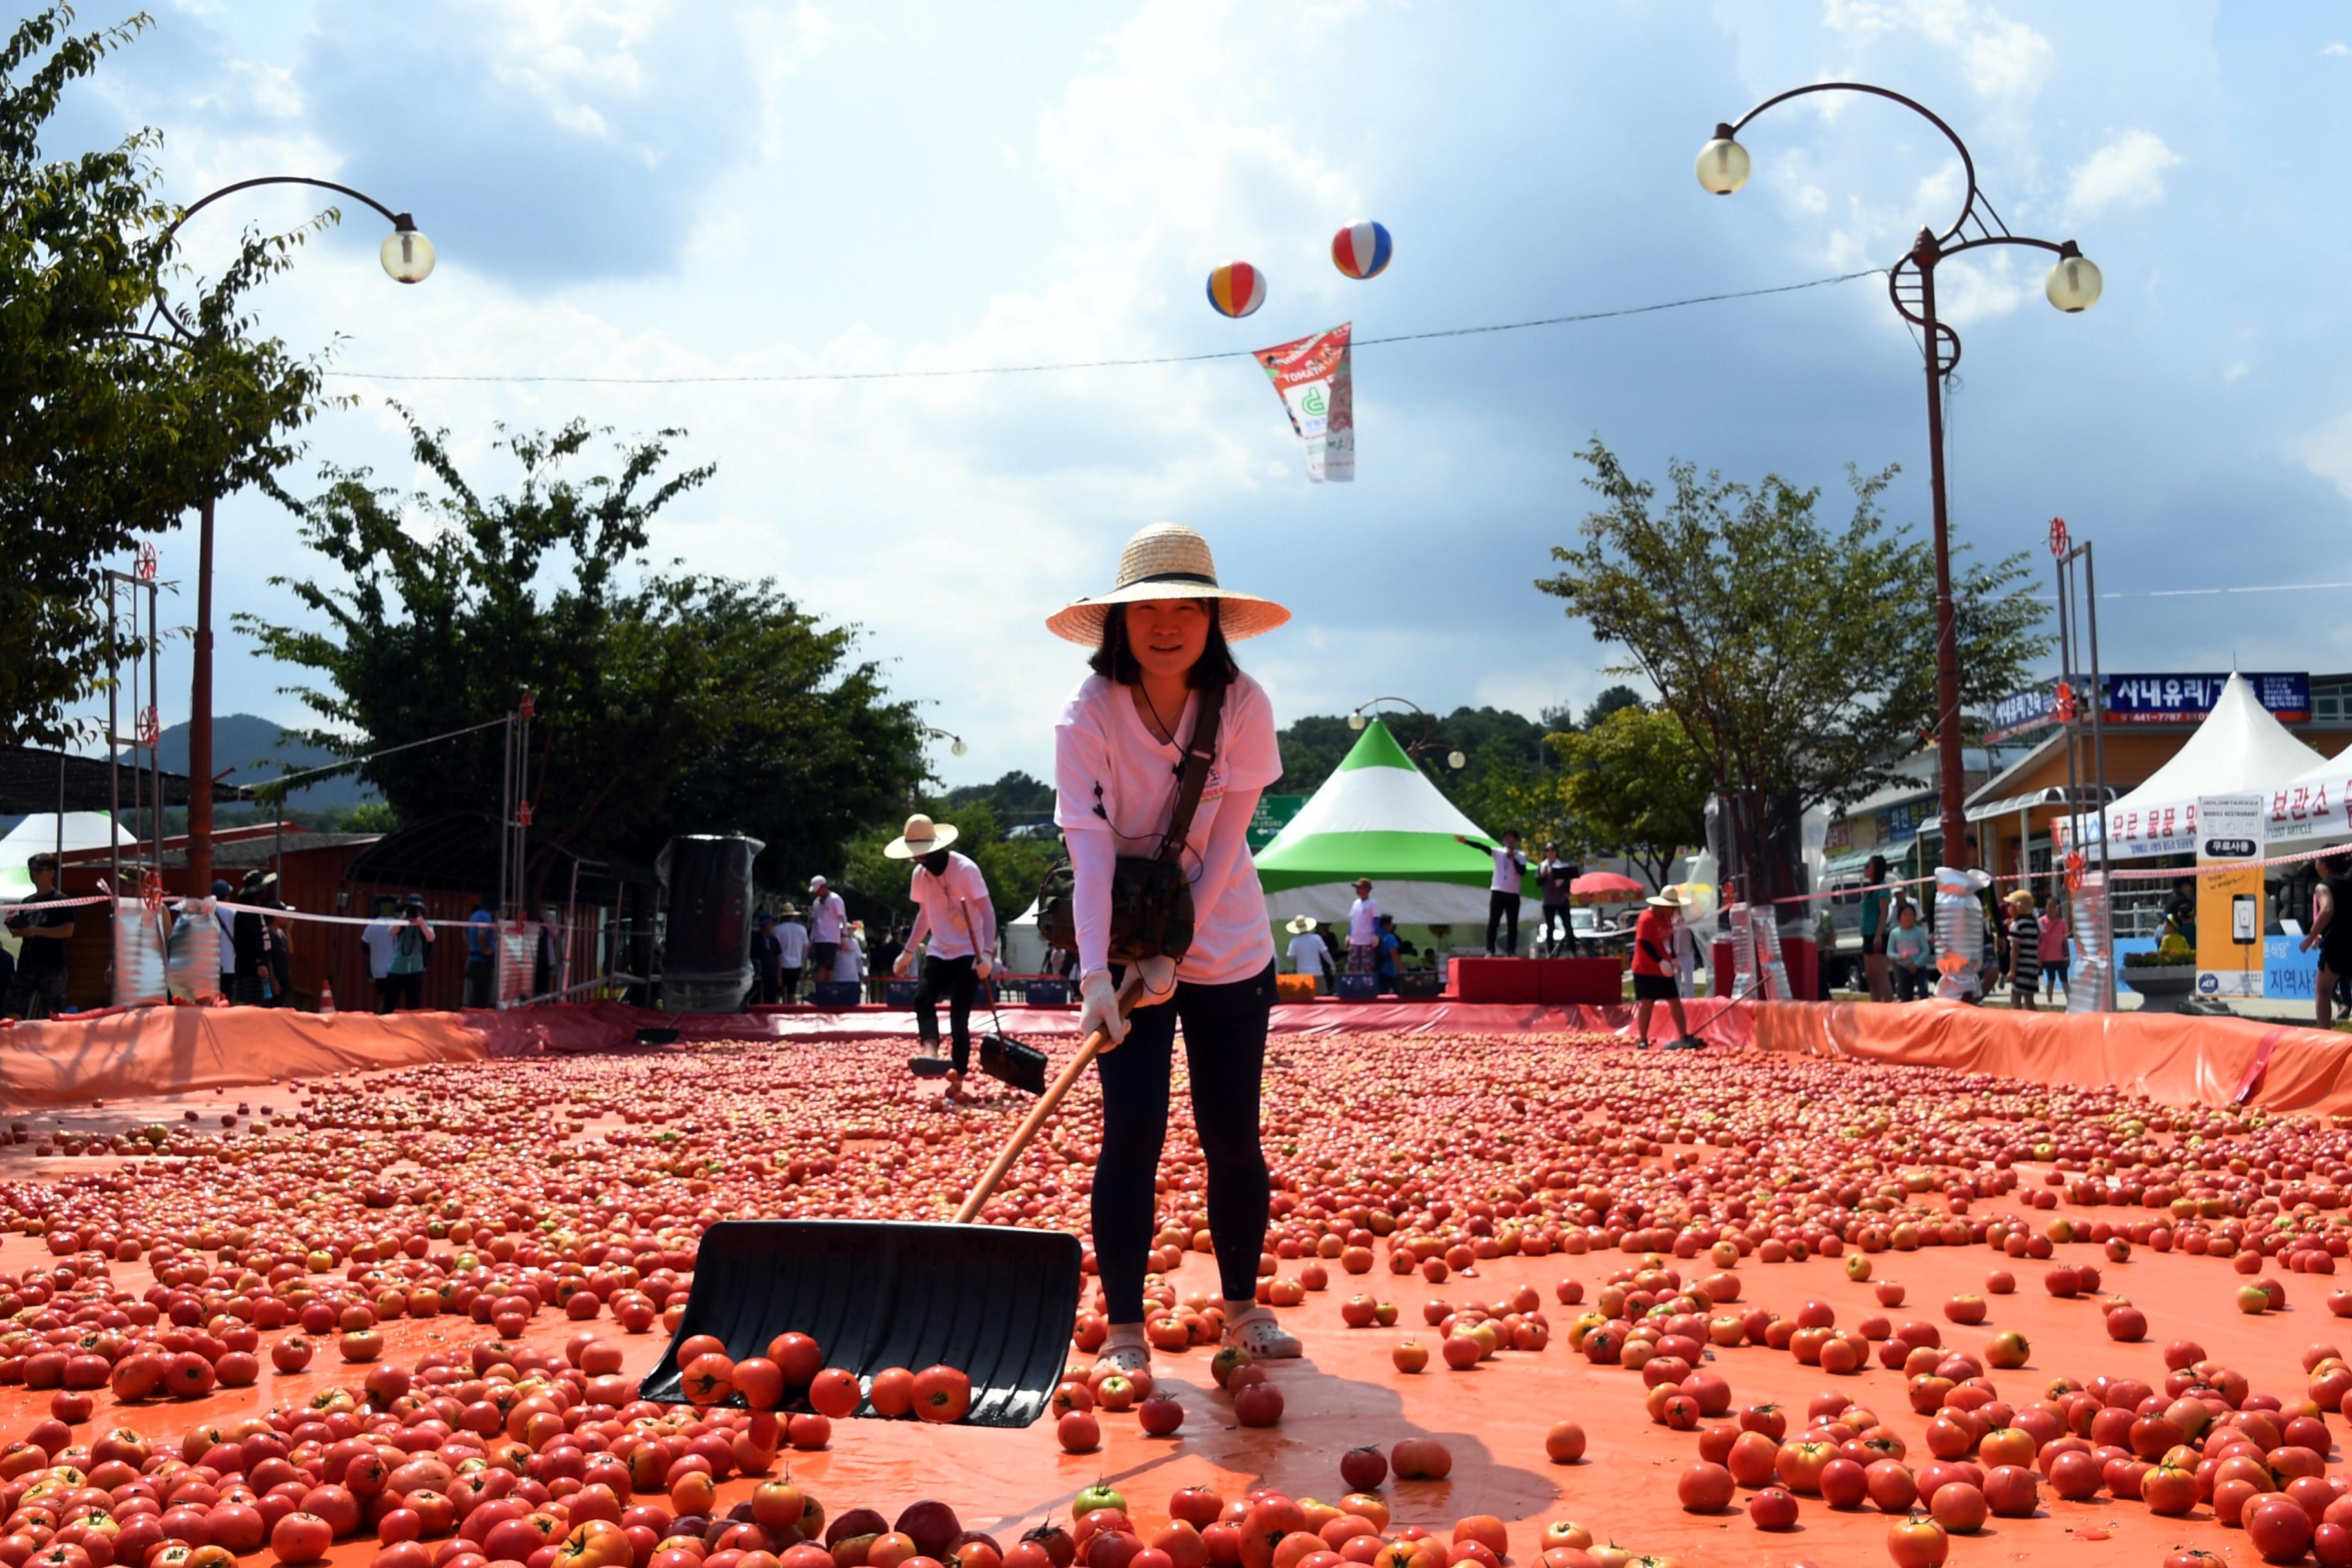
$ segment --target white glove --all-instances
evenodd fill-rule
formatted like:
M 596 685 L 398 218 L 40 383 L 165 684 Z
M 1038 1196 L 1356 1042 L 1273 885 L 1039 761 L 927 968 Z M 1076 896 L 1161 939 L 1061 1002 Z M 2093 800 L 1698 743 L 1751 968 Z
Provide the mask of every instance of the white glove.
M 983 952 L 976 957 L 974 968 L 975 977 L 985 982 L 992 975 L 994 965 L 992 959 Z
M 1099 1029 L 1105 1037 L 1104 1051 L 1113 1048 L 1125 1038 L 1129 1029 L 1128 1020 L 1119 1013 L 1117 994 L 1108 971 L 1094 971 L 1085 975 L 1080 985 L 1081 1008 L 1077 1030 L 1083 1040 Z
M 1161 956 L 1135 961 L 1129 968 L 1120 994 L 1131 996 L 1130 1009 L 1163 1004 L 1172 996 L 1175 987 L 1176 960 Z
M 915 952 L 910 948 L 902 952 L 894 962 L 893 972 L 894 975 L 904 977 L 912 968 L 915 961 Z

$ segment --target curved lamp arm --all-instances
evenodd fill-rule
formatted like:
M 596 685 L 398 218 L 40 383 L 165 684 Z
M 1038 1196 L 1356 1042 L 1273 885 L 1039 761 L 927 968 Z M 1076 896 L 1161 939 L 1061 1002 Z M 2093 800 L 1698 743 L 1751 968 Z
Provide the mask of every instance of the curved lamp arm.
M 1851 91 L 1881 98 L 1907 108 L 1932 124 L 1952 146 L 1963 163 L 1966 189 L 1961 211 L 1952 225 L 1937 237 L 1940 245 L 1955 237 L 1979 204 L 1979 195 L 1972 156 L 1954 129 L 1934 111 L 1904 94 L 1866 83 L 1834 81 L 1811 84 L 1788 90 L 1759 102 L 1732 123 L 1717 125 L 1717 135 L 1723 140 L 1735 140 L 1738 132 L 1763 112 L 1781 103 L 1810 94 L 1829 91 Z
M 387 273 L 402 284 L 421 282 L 433 269 L 436 258 L 431 242 L 418 230 L 411 213 L 397 212 L 363 192 L 338 182 L 305 175 L 268 175 L 242 180 L 212 191 L 181 211 L 162 233 L 168 241 L 187 220 L 219 199 L 254 188 L 289 184 L 320 188 L 352 197 L 378 212 L 393 224 L 393 235 L 385 240 L 379 256 Z M 184 340 L 193 342 L 197 335 L 159 293 L 152 312 Z

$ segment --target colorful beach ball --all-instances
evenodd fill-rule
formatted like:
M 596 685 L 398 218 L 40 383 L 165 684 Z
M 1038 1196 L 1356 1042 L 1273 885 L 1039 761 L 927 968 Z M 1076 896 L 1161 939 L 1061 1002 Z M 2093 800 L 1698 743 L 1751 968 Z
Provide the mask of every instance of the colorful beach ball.
M 1235 261 L 1215 268 L 1207 278 L 1207 296 L 1212 306 L 1222 314 L 1230 318 L 1246 317 L 1254 312 L 1264 303 L 1266 294 L 1266 281 L 1261 270 L 1245 262 Z
M 1391 237 L 1382 224 L 1365 219 L 1337 231 L 1331 245 L 1332 258 L 1340 272 L 1352 279 L 1366 279 L 1380 274 L 1391 261 L 1392 251 Z

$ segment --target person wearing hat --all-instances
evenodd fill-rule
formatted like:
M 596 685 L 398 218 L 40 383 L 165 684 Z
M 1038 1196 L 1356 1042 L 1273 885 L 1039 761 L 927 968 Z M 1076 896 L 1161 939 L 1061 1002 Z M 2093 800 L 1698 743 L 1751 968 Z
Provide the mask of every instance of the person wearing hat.
M 1287 922 L 1286 929 L 1292 934 L 1287 952 L 1295 973 L 1314 975 L 1318 992 L 1328 990 L 1334 970 L 1333 960 L 1328 945 L 1317 930 L 1317 923 L 1313 917 L 1303 914 Z
M 1283 773 L 1271 704 L 1263 688 L 1239 669 L 1230 645 L 1280 626 L 1290 616 L 1279 604 L 1222 587 L 1207 542 L 1192 529 L 1164 522 L 1143 529 L 1126 543 L 1110 592 L 1075 602 L 1047 621 L 1055 635 L 1088 647 L 1091 672 L 1067 701 L 1055 726 L 1055 816 L 1070 857 L 1083 1035 L 1101 1030 L 1102 1129 L 1092 1196 L 1093 1241 L 1111 1331 L 1097 1364 L 1127 1372 L 1149 1366 L 1142 1289 L 1157 1227 L 1157 1175 L 1167 1128 L 1175 1028 L 1182 1023 L 1194 1120 L 1206 1173 L 1206 1208 L 1224 1304 L 1225 1341 L 1258 1358 L 1297 1356 L 1301 1345 L 1256 1300 L 1257 1268 L 1268 1225 L 1271 1187 L 1260 1138 L 1261 1082 L 1276 970 L 1272 928 L 1245 836 L 1261 792 Z M 1117 859 L 1157 856 L 1173 822 L 1192 743 L 1210 712 L 1217 716 L 1202 787 L 1178 849 L 1192 898 L 1193 933 L 1181 958 L 1143 958 L 1114 974 L 1109 956 Z
M 395 926 L 395 936 L 385 981 L 391 992 L 391 1009 L 422 1007 L 424 975 L 436 933 L 427 920 L 425 901 L 420 894 L 411 893 L 404 897 Z
M 845 904 L 839 895 L 831 891 L 827 879 L 821 874 L 813 877 L 807 888 L 810 898 L 808 965 L 816 980 L 835 980 L 838 956 L 848 920 Z
M 1674 889 L 1665 889 L 1650 895 L 1635 926 L 1632 969 L 1637 1012 L 1635 1041 L 1637 1050 L 1649 1048 L 1651 1021 L 1656 1002 L 1667 1003 L 1678 1034 L 1666 1049 L 1694 1049 L 1703 1044 L 1690 1034 L 1680 992 L 1675 951 L 1675 926 L 1684 901 Z
M 795 1003 L 803 968 L 808 957 L 810 945 L 808 931 L 796 906 L 785 903 L 772 932 L 777 950 L 778 972 L 778 1002 Z
M 917 946 L 926 944 L 914 1005 L 919 1035 L 924 1054 L 936 1056 L 940 1039 L 938 1004 L 943 996 L 949 1001 L 951 1061 L 947 1098 L 960 1097 L 970 1054 L 969 1015 L 980 983 L 992 975 L 997 939 L 996 915 L 984 874 L 973 860 L 951 848 L 959 830 L 919 813 L 908 816 L 901 836 L 883 849 L 887 858 L 914 862 L 909 892 L 918 912 L 893 970 L 901 976 L 915 968 Z
M 2035 1011 L 2040 975 L 2041 924 L 2032 892 L 2021 888 L 2010 892 L 2004 900 L 2011 921 L 2007 974 L 2014 1010 Z
M 1351 906 L 1349 921 L 1347 972 L 1350 973 L 1377 973 L 1381 910 L 1372 895 L 1373 884 L 1369 878 L 1359 878 L 1353 885 L 1356 897 Z

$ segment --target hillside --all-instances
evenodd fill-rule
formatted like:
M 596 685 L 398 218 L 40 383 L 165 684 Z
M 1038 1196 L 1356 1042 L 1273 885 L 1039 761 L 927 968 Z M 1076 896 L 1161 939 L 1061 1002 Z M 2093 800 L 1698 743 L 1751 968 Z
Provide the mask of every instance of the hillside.
M 290 741 L 280 743 L 286 731 L 274 721 L 249 714 L 216 715 L 214 723 L 214 768 L 216 773 L 228 770 L 226 782 L 245 786 L 265 782 L 281 773 L 330 764 L 338 759 L 322 749 Z M 288 804 L 298 811 L 343 808 L 381 798 L 374 790 L 353 775 L 344 773 L 294 789 Z M 169 772 L 184 772 L 187 759 L 187 725 L 181 722 L 162 731 L 160 750 L 163 767 Z

